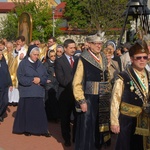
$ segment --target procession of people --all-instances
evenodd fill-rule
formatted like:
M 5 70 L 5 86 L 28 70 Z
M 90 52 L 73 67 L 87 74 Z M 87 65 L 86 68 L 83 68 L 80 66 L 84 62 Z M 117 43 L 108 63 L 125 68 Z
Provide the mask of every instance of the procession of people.
M 55 37 L 49 37 L 47 43 L 41 43 L 39 39 L 32 41 L 27 46 L 25 37 L 22 35 L 18 37 L 13 42 L 0 40 L 0 123 L 6 120 L 5 115 L 7 106 L 13 107 L 17 107 L 17 109 L 12 129 L 12 134 L 24 134 L 25 136 L 40 135 L 47 137 L 53 136 L 48 129 L 48 123 L 52 121 L 60 124 L 62 137 L 64 141 L 64 146 L 69 147 L 74 143 L 74 150 L 99 150 L 103 148 L 107 149 L 111 144 L 111 137 L 113 133 L 116 136 L 114 150 L 146 150 L 150 149 L 150 74 L 149 70 L 150 54 L 150 50 L 149 46 L 150 40 L 149 35 L 145 35 L 142 39 L 138 39 L 132 43 L 124 43 L 122 47 L 118 47 L 117 42 L 112 39 L 106 40 L 102 31 L 85 37 L 85 43 L 78 43 L 72 39 L 66 39 L 59 45 Z M 71 131 L 71 124 L 73 124 L 73 128 Z

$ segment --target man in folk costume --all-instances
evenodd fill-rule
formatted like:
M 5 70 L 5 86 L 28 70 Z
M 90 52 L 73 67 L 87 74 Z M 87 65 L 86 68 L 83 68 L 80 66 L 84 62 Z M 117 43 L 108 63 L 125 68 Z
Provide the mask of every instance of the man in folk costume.
M 111 131 L 119 135 L 118 136 L 115 149 L 118 150 L 147 150 L 150 148 L 149 141 L 149 137 L 150 133 L 149 129 L 150 125 L 149 113 L 150 106 L 149 101 L 149 97 L 150 81 L 149 74 L 145 67 L 147 63 L 149 51 L 147 46 L 145 42 L 144 41 L 139 43 L 137 42 L 129 49 L 129 53 L 131 60 L 131 65 L 128 66 L 125 71 L 121 72 L 118 76 L 113 88 L 111 100 Z
M 98 34 L 88 36 L 86 40 L 89 44 L 89 49 L 84 51 L 79 59 L 73 81 L 73 92 L 77 103 L 76 107 L 77 113 L 78 111 L 77 122 L 75 144 L 75 150 L 94 150 L 98 149 L 105 143 L 110 144 L 109 123 L 109 103 L 111 90 L 110 89 L 110 84 L 107 82 L 108 80 L 107 60 L 104 54 L 101 52 L 102 46 L 104 39 L 104 33 L 96 33 Z

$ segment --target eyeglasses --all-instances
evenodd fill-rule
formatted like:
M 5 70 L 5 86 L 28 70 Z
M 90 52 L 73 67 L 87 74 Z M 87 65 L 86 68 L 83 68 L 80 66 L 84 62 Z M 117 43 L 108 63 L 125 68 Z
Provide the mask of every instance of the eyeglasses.
M 55 52 L 64 53 L 61 51 L 57 51 Z
M 102 43 L 98 43 L 92 42 L 91 43 L 97 46 L 102 45 Z
M 143 58 L 145 60 L 149 59 L 148 58 L 148 56 L 138 56 L 134 58 L 137 60 L 141 60 Z

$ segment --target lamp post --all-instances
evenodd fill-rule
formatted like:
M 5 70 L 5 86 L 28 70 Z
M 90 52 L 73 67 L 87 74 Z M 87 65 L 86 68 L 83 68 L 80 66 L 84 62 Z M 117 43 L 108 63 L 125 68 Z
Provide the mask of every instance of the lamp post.
M 135 18 L 136 24 L 136 33 L 137 31 L 137 24 L 138 18 L 140 19 L 140 23 L 143 29 L 146 33 L 149 32 L 148 16 L 150 14 L 150 10 L 147 7 L 147 3 L 146 5 L 145 0 L 129 0 L 128 5 L 127 3 L 127 8 L 123 15 L 125 16 L 125 20 L 124 23 L 120 36 L 118 43 L 118 45 L 120 45 L 122 40 L 123 35 L 124 35 L 126 24 L 127 24 L 128 16 L 132 16 L 134 21 Z
M 55 12 L 55 6 L 52 6 L 52 14 L 53 26 L 53 37 L 55 37 L 55 20 L 54 16 Z

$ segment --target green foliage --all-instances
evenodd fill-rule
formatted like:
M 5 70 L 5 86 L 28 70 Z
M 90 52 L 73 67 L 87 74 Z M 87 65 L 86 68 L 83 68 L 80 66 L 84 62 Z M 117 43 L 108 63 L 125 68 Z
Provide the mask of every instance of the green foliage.
M 32 17 L 33 28 L 32 31 L 32 40 L 38 39 L 43 42 L 46 41 L 49 36 L 52 36 L 52 32 L 53 28 L 52 23 L 52 8 L 49 7 L 47 1 L 48 0 L 38 0 L 30 2 L 29 3 L 25 0 L 22 2 L 19 1 L 19 0 L 15 0 L 13 1 L 15 4 L 15 16 L 13 12 L 8 13 L 8 17 L 1 22 L 1 25 L 3 25 L 3 29 L 0 31 L 0 35 L 1 39 L 3 37 L 10 39 L 8 40 L 14 40 L 18 34 L 18 22 L 19 18 L 23 12 L 25 12 L 29 13 Z M 61 33 L 57 25 L 59 21 L 55 21 L 55 34 L 56 36 L 60 34 Z
M 64 17 L 68 19 L 67 20 L 69 24 L 72 28 L 78 28 L 82 29 L 83 28 L 87 28 L 90 21 L 89 14 L 83 5 L 82 6 L 81 0 L 63 0 L 67 3 L 65 9 Z
M 124 18 L 122 15 L 126 8 L 126 3 L 127 5 L 128 0 L 81 0 L 65 0 L 63 1 L 67 2 L 65 11 L 65 15 L 71 24 L 76 26 L 79 28 L 89 29 L 89 31 L 98 30 L 104 30 L 106 31 L 111 29 L 112 28 L 120 28 L 122 27 L 124 22 Z
M 17 34 L 17 30 L 18 26 L 17 21 L 18 20 L 16 15 L 12 14 L 14 13 L 10 13 L 6 16 L 8 17 L 5 17 L 1 18 L 0 25 L 0 38 L 7 38 L 9 40 L 14 40 L 16 38 Z

